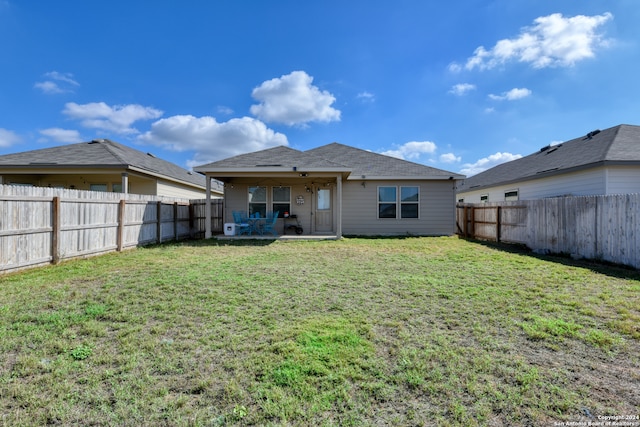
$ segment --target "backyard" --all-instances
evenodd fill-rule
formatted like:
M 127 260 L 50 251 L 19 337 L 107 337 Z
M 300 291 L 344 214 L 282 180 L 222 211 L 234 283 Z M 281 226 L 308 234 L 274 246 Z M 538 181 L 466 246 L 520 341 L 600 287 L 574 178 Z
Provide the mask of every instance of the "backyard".
M 520 249 L 443 237 L 439 238 L 347 238 L 337 241 L 195 241 L 157 245 L 0 276 L 0 425 L 124 425 L 211 426 L 256 425 L 533 426 L 618 419 L 640 427 L 640 271 L 559 257 L 536 256 Z

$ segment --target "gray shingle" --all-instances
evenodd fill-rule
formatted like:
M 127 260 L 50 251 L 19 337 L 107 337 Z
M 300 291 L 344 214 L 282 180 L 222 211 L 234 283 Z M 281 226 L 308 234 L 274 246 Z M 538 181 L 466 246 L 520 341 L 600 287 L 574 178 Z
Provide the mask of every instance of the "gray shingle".
M 239 168 L 274 167 L 283 167 L 290 168 L 297 167 L 299 171 L 308 168 L 325 168 L 332 169 L 344 167 L 344 165 L 304 152 L 283 146 L 276 147 L 255 152 L 240 155 L 218 161 L 197 167 L 194 169 L 205 168 Z

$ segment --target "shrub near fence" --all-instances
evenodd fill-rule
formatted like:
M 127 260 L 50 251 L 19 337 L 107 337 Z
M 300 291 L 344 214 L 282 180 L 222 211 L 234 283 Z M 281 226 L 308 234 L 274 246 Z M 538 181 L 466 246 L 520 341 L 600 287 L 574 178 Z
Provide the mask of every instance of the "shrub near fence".
M 576 257 L 601 260 L 640 268 L 640 194 L 621 195 L 562 197 L 512 202 L 496 202 L 480 204 L 457 204 L 457 232 L 462 236 L 481 239 L 523 244 L 535 251 L 570 255 Z
M 113 251 L 118 251 L 135 246 L 203 236 L 205 227 L 204 209 L 206 200 L 188 200 L 154 196 L 47 188 L 0 185 L 0 272 L 57 262 L 64 259 L 86 256 Z M 212 200 L 212 230 L 222 232 L 222 200 Z

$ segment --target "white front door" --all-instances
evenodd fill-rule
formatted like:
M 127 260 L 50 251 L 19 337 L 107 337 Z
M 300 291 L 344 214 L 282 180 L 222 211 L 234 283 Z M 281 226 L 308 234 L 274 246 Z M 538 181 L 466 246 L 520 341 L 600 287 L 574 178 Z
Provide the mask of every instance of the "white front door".
M 331 188 L 323 187 L 316 188 L 316 201 L 315 224 L 315 232 L 329 232 L 333 231 L 333 221 L 332 198 Z

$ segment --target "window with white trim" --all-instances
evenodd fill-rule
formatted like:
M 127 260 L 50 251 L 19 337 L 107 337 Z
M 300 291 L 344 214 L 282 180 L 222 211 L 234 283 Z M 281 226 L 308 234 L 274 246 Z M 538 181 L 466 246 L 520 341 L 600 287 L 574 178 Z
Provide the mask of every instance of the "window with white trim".
M 415 186 L 407 186 L 405 187 L 400 187 L 400 207 L 401 219 L 410 218 L 415 219 L 419 217 L 419 187 Z
M 419 186 L 402 186 L 398 187 L 392 186 L 380 186 L 378 189 L 378 219 L 385 219 L 389 218 L 414 219 L 419 218 Z
M 259 213 L 261 217 L 266 217 L 267 203 L 267 187 L 256 186 L 254 187 L 249 187 L 248 191 L 248 195 L 249 215 L 253 215 Z
M 284 217 L 284 213 L 291 213 L 291 187 L 283 187 L 272 187 L 272 208 L 273 212 L 279 212 L 279 217 Z
M 505 191 L 504 196 L 505 201 L 517 201 L 518 199 L 518 189 L 514 190 Z

